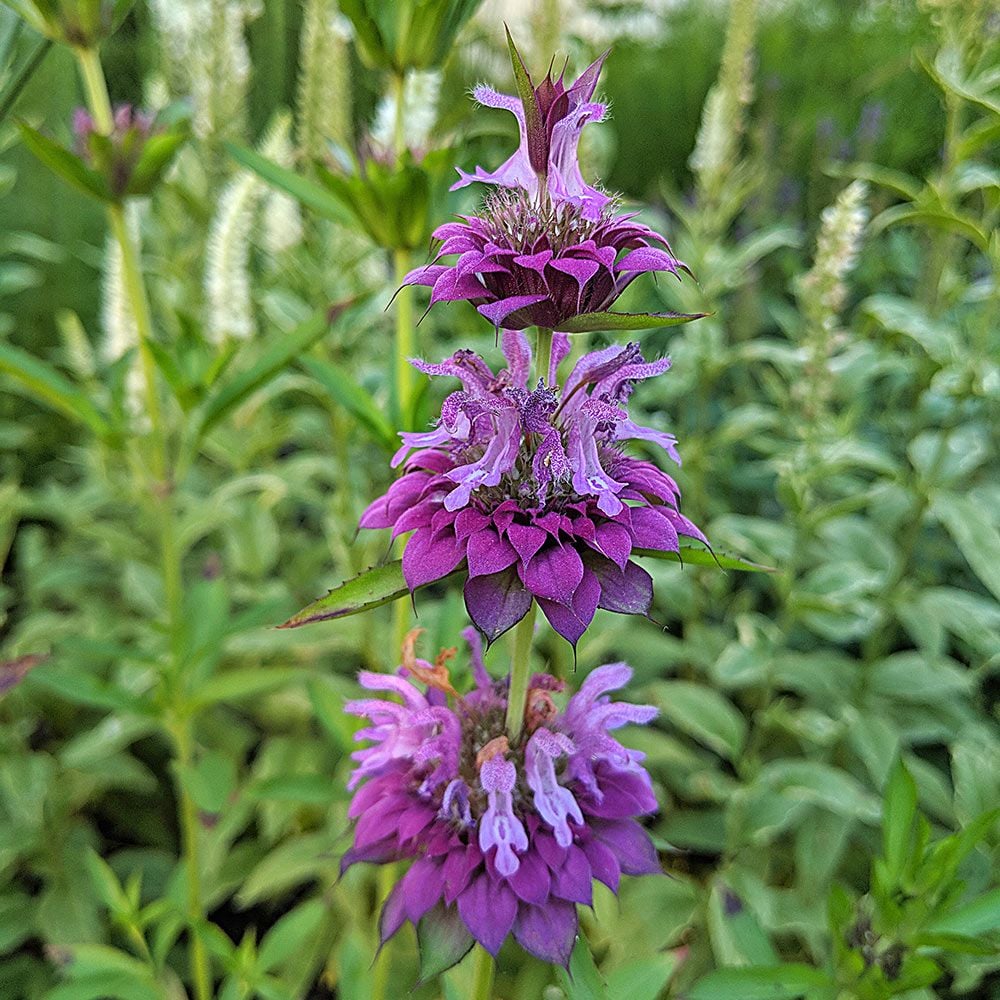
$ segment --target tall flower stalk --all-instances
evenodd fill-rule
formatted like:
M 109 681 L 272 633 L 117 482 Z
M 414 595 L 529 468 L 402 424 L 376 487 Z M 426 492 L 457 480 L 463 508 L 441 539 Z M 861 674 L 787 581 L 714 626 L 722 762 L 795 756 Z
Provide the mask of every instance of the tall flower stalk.
M 150 303 L 140 263 L 139 248 L 129 229 L 122 200 L 107 201 L 108 223 L 120 251 L 122 284 L 128 307 L 135 324 L 145 386 L 145 399 L 152 450 L 150 481 L 141 488 L 154 498 L 160 539 L 161 563 L 171 654 L 167 688 L 171 706 L 168 727 L 173 738 L 178 781 L 179 818 L 187 883 L 187 913 L 189 925 L 191 973 L 197 1000 L 209 1000 L 212 994 L 212 973 L 200 929 L 205 919 L 200 867 L 199 825 L 196 806 L 182 779 L 193 761 L 193 739 L 190 716 L 185 703 L 180 646 L 183 629 L 182 601 L 183 593 L 182 570 L 173 497 L 173 472 L 161 405 L 153 349 L 154 330 Z M 84 86 L 88 110 L 97 134 L 111 135 L 116 124 L 97 47 L 78 47 L 74 50 Z

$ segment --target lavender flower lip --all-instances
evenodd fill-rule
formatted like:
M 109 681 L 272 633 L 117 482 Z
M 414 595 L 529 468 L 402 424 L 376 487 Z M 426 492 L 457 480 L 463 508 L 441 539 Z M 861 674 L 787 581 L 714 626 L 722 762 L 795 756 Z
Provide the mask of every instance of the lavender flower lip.
M 596 668 L 561 711 L 554 702 L 564 684 L 547 674 L 532 678 L 524 735 L 513 749 L 504 734 L 507 681 L 492 681 L 483 666 L 477 632 L 466 630 L 473 653 L 475 690 L 448 703 L 444 691 L 452 691 L 441 661 L 435 666 L 409 655 L 398 676 L 362 673 L 361 684 L 370 690 L 396 693 L 402 704 L 375 697 L 348 703 L 345 709 L 370 721 L 355 737 L 372 744 L 354 753 L 357 766 L 348 785 L 355 793 L 348 813 L 355 821 L 354 844 L 341 861 L 342 872 L 357 862 L 414 861 L 386 901 L 380 922 L 383 943 L 406 922 L 457 914 L 470 936 L 495 956 L 510 934 L 523 948 L 544 961 L 567 966 L 578 928 L 575 904 L 591 905 L 594 878 L 617 892 L 621 874 L 638 875 L 662 871 L 654 847 L 636 818 L 659 810 L 641 753 L 624 748 L 610 732 L 628 723 L 646 724 L 656 715 L 656 708 L 611 701 L 608 692 L 628 684 L 632 671 L 623 663 Z M 426 695 L 414 685 L 415 677 L 429 684 Z
M 538 119 L 531 127 L 523 101 L 480 85 L 473 94 L 482 105 L 511 111 L 519 122 L 520 148 L 496 171 L 459 172 L 461 177 L 454 189 L 477 181 L 500 188 L 486 200 L 480 213 L 440 226 L 432 236 L 442 242 L 433 261 L 406 274 L 403 283 L 431 286 L 430 307 L 441 301 L 467 300 L 497 328 L 522 329 L 532 325 L 557 330 L 577 315 L 606 311 L 641 273 L 664 271 L 677 275 L 688 267 L 674 257 L 665 238 L 636 220 L 634 214 L 617 214 L 615 199 L 584 182 L 578 160 L 578 143 L 585 124 L 604 120 L 606 105 L 592 101 L 604 56 L 600 57 L 570 86 L 550 75 L 532 91 L 531 112 Z M 459 255 L 453 265 L 439 262 L 451 255 Z
M 600 607 L 617 613 L 647 615 L 652 601 L 652 578 L 630 558 L 635 549 L 678 551 L 680 534 L 706 541 L 700 531 L 678 511 L 679 491 L 674 480 L 651 462 L 624 455 L 622 443 L 638 439 L 659 445 L 676 463 L 680 461 L 674 436 L 633 423 L 625 407 L 635 382 L 667 372 L 669 360 L 645 362 L 636 343 L 611 347 L 581 357 L 561 388 L 554 388 L 557 368 L 570 349 L 566 335 L 555 335 L 547 386 L 527 387 L 532 354 L 523 334 L 505 330 L 502 344 L 509 367 L 496 374 L 474 353 L 461 350 L 438 366 L 414 362 L 422 372 L 457 377 L 464 387 L 445 399 L 439 423 L 431 432 L 401 434 L 404 443 L 393 465 L 405 464 L 406 473 L 362 514 L 361 528 L 393 528 L 393 537 L 412 531 L 403 553 L 403 574 L 411 592 L 466 565 L 465 604 L 472 620 L 490 643 L 525 616 L 534 598 L 555 630 L 575 646 Z

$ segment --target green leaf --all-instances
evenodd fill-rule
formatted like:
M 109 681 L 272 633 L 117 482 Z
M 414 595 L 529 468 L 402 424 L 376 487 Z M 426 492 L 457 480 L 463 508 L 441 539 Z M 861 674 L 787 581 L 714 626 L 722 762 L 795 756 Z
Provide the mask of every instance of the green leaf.
M 104 202 L 114 201 L 103 177 L 97 172 L 88 168 L 78 156 L 55 141 L 23 123 L 17 123 L 23 142 L 30 152 L 68 184 L 83 193 Z
M 916 817 L 917 803 L 917 786 L 901 760 L 897 759 L 886 786 L 883 810 L 883 849 L 890 889 L 898 886 L 900 878 L 910 857 L 913 824 Z
M 995 888 L 969 903 L 957 908 L 928 928 L 928 932 L 975 936 L 1000 929 L 1000 888 Z
M 417 935 L 420 958 L 420 981 L 425 983 L 458 963 L 471 949 L 474 941 L 458 913 L 457 907 L 446 908 L 440 902 L 422 917 L 418 924 Z
M 2 123 L 20 95 L 22 91 L 41 64 L 53 44 L 51 39 L 45 38 L 40 38 L 35 41 L 33 49 L 23 60 L 19 68 L 6 82 L 0 97 L 0 123 Z M 0 60 L 0 74 L 2 74 L 7 53 L 5 52 Z
M 779 957 L 766 934 L 744 900 L 720 881 L 716 881 L 712 886 L 709 898 L 707 916 L 712 949 L 717 961 L 721 965 L 745 966 L 764 966 L 773 965 L 779 961 Z
M 353 221 L 351 214 L 343 205 L 341 200 L 324 187 L 298 174 L 271 161 L 252 150 L 227 142 L 225 147 L 230 155 L 242 166 L 256 174 L 272 186 L 289 194 L 305 206 L 325 217 L 342 224 L 350 225 Z
M 568 970 L 560 967 L 556 970 L 563 990 L 568 1000 L 604 1000 L 608 995 L 605 984 L 596 966 L 586 938 L 582 934 L 577 937 L 571 956 Z
M 31 397 L 42 402 L 87 426 L 100 437 L 109 437 L 112 431 L 110 423 L 84 393 L 53 367 L 11 344 L 0 342 L 0 372 L 7 374 L 29 391 Z
M 305 356 L 299 364 L 326 389 L 332 399 L 344 408 L 371 432 L 373 436 L 386 451 L 393 452 L 399 447 L 399 439 L 393 427 L 369 393 L 362 388 L 354 377 L 334 363 Z
M 257 968 L 266 972 L 285 962 L 296 954 L 300 955 L 304 954 L 311 938 L 315 935 L 327 913 L 327 908 L 320 899 L 307 901 L 282 917 L 268 932 L 262 940 L 258 955 Z
M 208 751 L 202 755 L 195 766 L 187 770 L 183 778 L 192 798 L 199 809 L 211 814 L 221 814 L 236 785 L 237 779 L 236 765 L 232 759 L 216 751 Z
M 985 253 L 989 248 L 989 241 L 986 235 L 974 220 L 943 208 L 921 208 L 908 205 L 897 205 L 883 211 L 870 222 L 870 232 L 875 235 L 894 225 L 905 224 L 919 224 L 952 232 L 964 238 Z
M 195 693 L 193 700 L 199 708 L 223 702 L 237 701 L 254 697 L 280 689 L 307 676 L 309 672 L 299 668 L 275 668 L 250 667 L 229 670 L 201 684 Z
M 776 572 L 775 568 L 749 561 L 740 557 L 715 552 L 706 548 L 699 542 L 681 542 L 680 552 L 646 549 L 633 549 L 633 555 L 694 565 L 751 572 L 762 572 L 771 573 Z
M 766 764 L 759 773 L 757 783 L 779 791 L 791 800 L 796 800 L 817 805 L 843 816 L 853 816 L 870 823 L 877 823 L 881 814 L 881 806 L 879 800 L 865 790 L 857 780 L 845 771 L 820 761 L 784 759 Z
M 653 688 L 654 696 L 662 715 L 680 729 L 728 760 L 733 761 L 739 757 L 745 741 L 747 728 L 745 718 L 723 696 L 707 686 L 682 680 L 658 682 Z
M 974 572 L 995 597 L 1000 601 L 1000 533 L 984 508 L 968 497 L 955 494 L 938 494 L 933 498 L 931 511 L 945 526 Z
M 688 314 L 673 312 L 639 313 L 633 314 L 608 311 L 581 314 L 559 324 L 560 332 L 572 334 L 599 331 L 619 331 L 642 330 L 681 325 L 711 315 L 707 313 Z
M 261 356 L 252 367 L 235 375 L 216 387 L 206 402 L 196 422 L 196 428 L 192 440 L 196 440 L 205 434 L 252 394 L 277 376 L 327 333 L 330 327 L 356 300 L 335 305 L 323 312 L 317 313 L 290 333 L 275 336 Z
M 657 1000 L 677 967 L 677 959 L 671 953 L 662 953 L 651 957 L 630 962 L 626 965 L 618 966 L 607 974 L 607 995 L 612 998 L 628 998 L 628 1000 Z
M 914 201 L 923 189 L 920 181 L 906 173 L 876 164 L 861 162 L 852 164 L 835 164 L 826 171 L 832 176 L 866 180 L 890 190 L 910 201 Z
M 274 801 L 298 804 L 326 805 L 336 799 L 345 797 L 340 784 L 328 775 L 316 774 L 292 774 L 273 777 L 256 783 L 246 790 L 247 797 L 255 801 Z
M 801 964 L 786 964 L 780 966 L 717 970 L 700 979 L 687 993 L 688 1000 L 797 1000 L 808 991 L 833 985 L 821 970 Z
M 326 596 L 315 601 L 278 627 L 291 628 L 314 622 L 339 618 L 367 611 L 398 599 L 409 593 L 403 576 L 401 559 L 386 564 L 374 567 L 334 588 Z

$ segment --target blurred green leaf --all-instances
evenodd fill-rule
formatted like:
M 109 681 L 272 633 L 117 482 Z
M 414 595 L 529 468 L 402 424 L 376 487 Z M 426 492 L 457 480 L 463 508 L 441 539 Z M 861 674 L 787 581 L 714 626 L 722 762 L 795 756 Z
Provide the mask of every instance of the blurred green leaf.
M 8 375 L 23 387 L 31 397 L 82 423 L 100 437 L 109 437 L 112 433 L 112 427 L 107 417 L 98 410 L 85 393 L 54 368 L 17 347 L 0 341 L 0 372 Z
M 686 681 L 671 680 L 656 683 L 652 688 L 654 700 L 660 709 L 661 715 L 682 731 L 692 736 L 729 761 L 738 759 L 743 748 L 747 731 L 746 721 L 730 702 L 710 687 Z
M 687 993 L 688 1000 L 797 1000 L 805 994 L 820 988 L 834 986 L 827 976 L 819 970 L 802 964 L 786 964 L 770 968 L 721 969 L 710 973 L 698 981 Z
M 345 409 L 370 431 L 375 440 L 387 451 L 393 453 L 399 446 L 399 437 L 382 410 L 368 393 L 341 367 L 331 362 L 310 357 L 302 357 L 298 363 L 324 387 L 334 401 Z
M 934 496 L 931 507 L 933 513 L 946 527 L 973 570 L 998 601 L 1000 601 L 1000 533 L 995 522 L 981 506 L 968 497 L 949 493 L 941 493 Z
M 281 373 L 316 342 L 326 335 L 331 325 L 337 322 L 357 300 L 334 305 L 327 310 L 316 314 L 290 333 L 280 333 L 272 337 L 264 351 L 251 367 L 231 377 L 215 387 L 199 411 L 191 438 L 193 443 L 206 434 L 246 399 Z
M 317 898 L 303 903 L 283 916 L 267 933 L 262 940 L 258 954 L 257 967 L 264 971 L 269 971 L 286 962 L 297 955 L 301 956 L 322 923 L 328 912 L 322 901 Z
M 104 202 L 112 201 L 112 195 L 103 177 L 99 172 L 88 167 L 79 156 L 22 122 L 18 125 L 24 145 L 46 166 L 69 185 L 84 194 Z
M 911 859 L 911 845 L 912 833 L 917 807 L 917 786 L 900 759 L 896 761 L 886 786 L 883 814 L 883 849 L 888 887 L 897 887 L 905 867 Z
M 289 169 L 276 164 L 252 150 L 227 142 L 225 147 L 229 154 L 242 166 L 259 176 L 269 184 L 290 195 L 304 205 L 324 217 L 344 225 L 351 225 L 352 218 L 339 199 L 322 186 Z
M 571 954 L 568 970 L 557 966 L 557 974 L 564 993 L 569 1000 L 605 1000 L 609 995 L 604 981 L 596 965 L 590 950 L 590 946 L 585 936 L 581 934 L 577 938 Z

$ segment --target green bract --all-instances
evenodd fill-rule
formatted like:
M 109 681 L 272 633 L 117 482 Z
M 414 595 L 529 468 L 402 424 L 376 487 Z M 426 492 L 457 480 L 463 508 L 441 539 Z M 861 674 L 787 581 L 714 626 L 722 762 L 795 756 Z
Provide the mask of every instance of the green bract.
M 92 48 L 115 31 L 133 4 L 134 0 L 2 0 L 6 5 L 12 9 L 40 33 L 53 40 L 80 48 Z
M 401 74 L 408 69 L 425 69 L 441 65 L 446 59 L 458 33 L 475 12 L 482 0 L 400 0 L 396 2 L 381 0 L 341 0 L 340 7 L 355 27 L 358 50 L 364 60 L 370 67 L 389 69 Z

